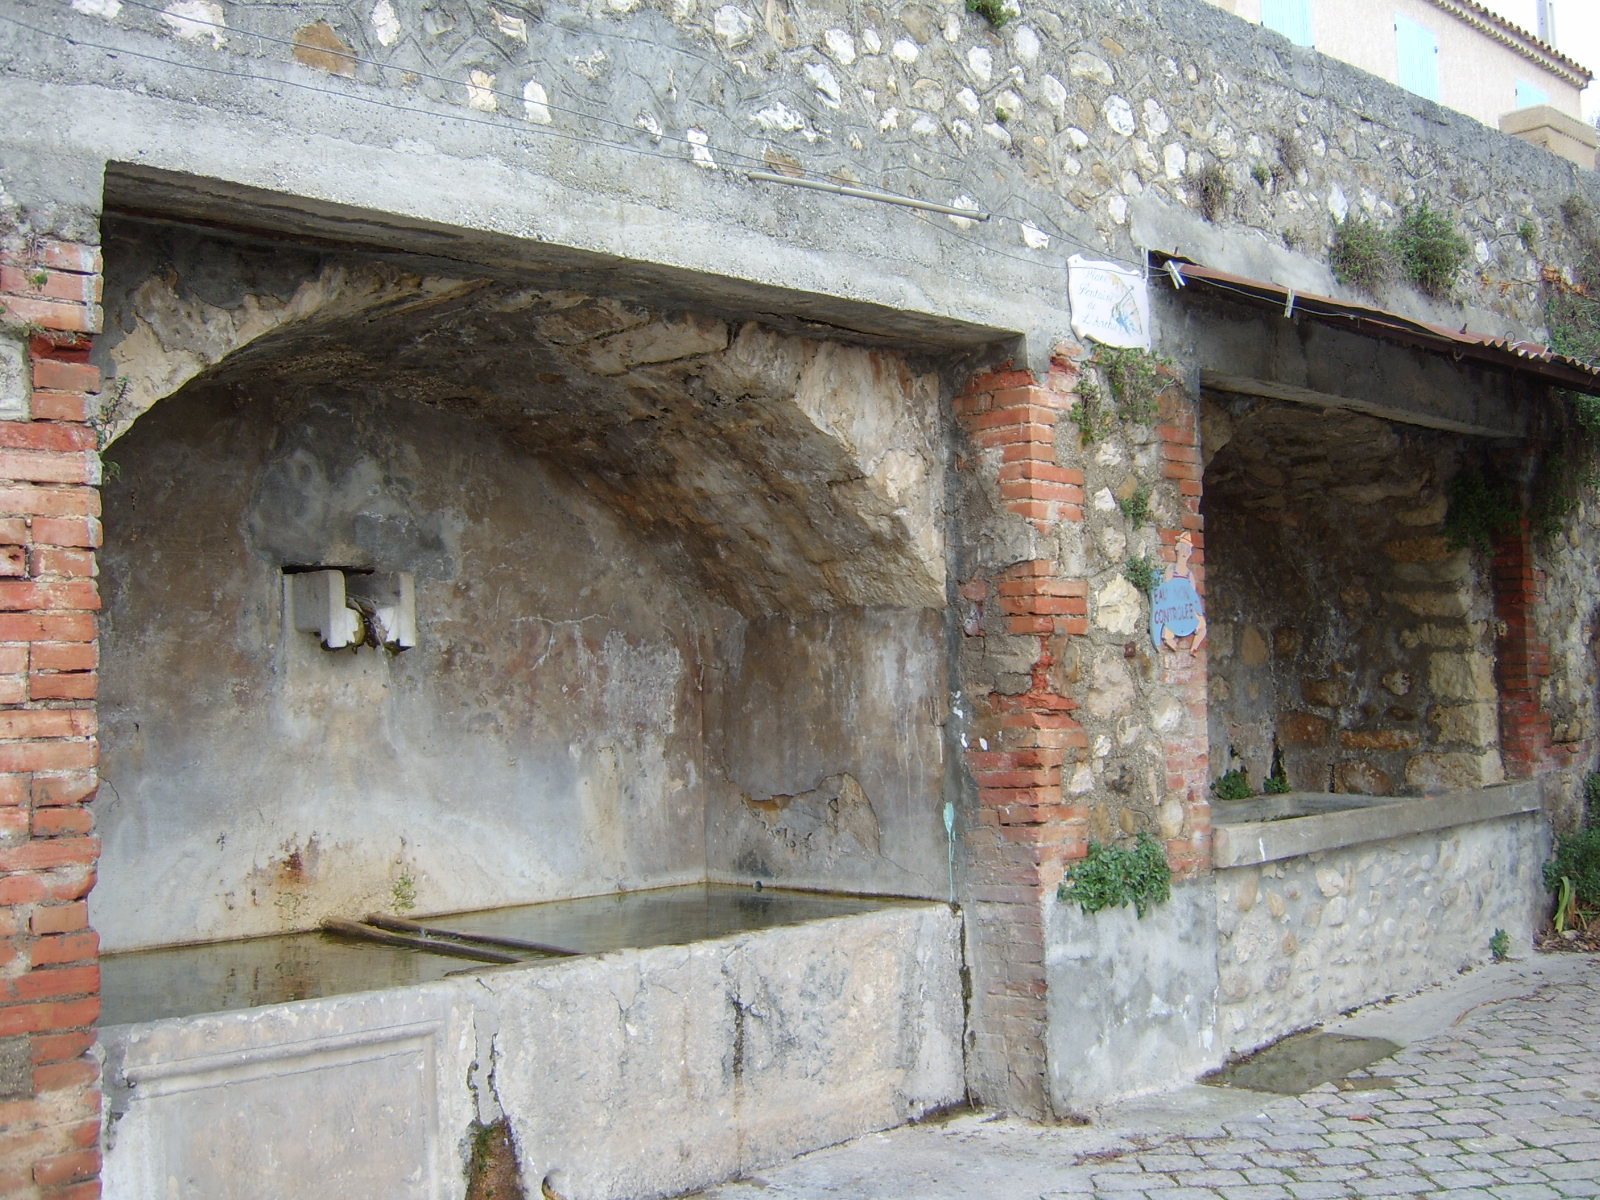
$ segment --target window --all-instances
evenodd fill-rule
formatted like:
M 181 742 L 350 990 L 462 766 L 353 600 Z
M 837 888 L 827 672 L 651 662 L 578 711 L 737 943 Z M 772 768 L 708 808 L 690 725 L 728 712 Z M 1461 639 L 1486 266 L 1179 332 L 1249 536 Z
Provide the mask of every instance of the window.
M 1549 103 L 1548 94 L 1540 88 L 1522 79 L 1517 79 L 1515 87 L 1515 108 L 1523 108 L 1538 105 L 1544 105 Z
M 1262 15 L 1261 22 L 1265 27 L 1280 33 L 1297 45 L 1308 46 L 1314 45 L 1310 4 L 1312 0 L 1262 0 Z
M 1395 21 L 1399 85 L 1418 95 L 1435 102 L 1439 101 L 1438 38 L 1431 29 L 1403 15 L 1396 14 Z

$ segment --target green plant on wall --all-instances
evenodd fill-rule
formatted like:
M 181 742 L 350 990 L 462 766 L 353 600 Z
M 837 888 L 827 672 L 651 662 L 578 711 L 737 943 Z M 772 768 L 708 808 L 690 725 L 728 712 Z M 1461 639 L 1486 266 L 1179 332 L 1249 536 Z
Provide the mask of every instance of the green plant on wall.
M 1016 14 L 1005 0 L 965 0 L 966 11 L 982 17 L 995 29 L 1003 28 Z
M 1490 551 L 1494 537 L 1515 527 L 1523 515 L 1514 488 L 1506 481 L 1490 477 L 1481 470 L 1469 468 L 1458 472 L 1447 485 L 1447 506 L 1444 524 L 1447 542 L 1452 549 L 1475 548 Z
M 1225 772 L 1212 783 L 1211 790 L 1215 798 L 1222 801 L 1242 800 L 1251 798 L 1256 795 L 1243 768 L 1234 768 Z
M 1120 498 L 1117 502 L 1120 510 L 1125 518 L 1136 528 L 1150 521 L 1151 517 L 1150 503 L 1152 492 L 1150 484 L 1140 484 L 1127 496 Z
M 1341 282 L 1374 292 L 1392 277 L 1394 270 L 1394 255 L 1388 233 L 1373 220 L 1348 212 L 1335 226 L 1329 254 L 1330 265 L 1336 278 Z
M 1058 898 L 1065 902 L 1076 902 L 1085 914 L 1091 914 L 1107 908 L 1133 904 L 1141 920 L 1151 908 L 1171 898 L 1171 869 L 1162 846 L 1146 832 L 1140 831 L 1133 847 L 1109 846 L 1090 840 L 1084 858 L 1069 868 L 1058 890 Z
M 1497 928 L 1489 940 L 1489 948 L 1494 962 L 1505 962 L 1509 956 L 1510 946 L 1510 938 L 1504 929 Z
M 1103 389 L 1093 374 L 1087 368 L 1079 377 L 1074 392 L 1076 400 L 1074 416 L 1079 428 L 1081 442 L 1086 446 L 1104 439 L 1112 428 L 1113 414 Z
M 1158 399 L 1161 393 L 1173 381 L 1165 368 L 1171 366 L 1167 361 L 1151 353 L 1134 348 L 1102 347 L 1095 356 L 1104 373 L 1115 403 L 1117 415 L 1124 421 L 1145 424 L 1153 423 L 1158 413 Z
M 1130 557 L 1126 560 L 1124 576 L 1137 590 L 1148 596 L 1153 594 L 1162 581 L 1163 569 L 1159 558 L 1148 555 Z
M 1393 235 L 1395 251 L 1402 273 L 1423 292 L 1436 297 L 1446 297 L 1451 293 L 1469 254 L 1470 247 L 1446 214 L 1434 209 L 1424 200 L 1420 205 L 1405 212 Z

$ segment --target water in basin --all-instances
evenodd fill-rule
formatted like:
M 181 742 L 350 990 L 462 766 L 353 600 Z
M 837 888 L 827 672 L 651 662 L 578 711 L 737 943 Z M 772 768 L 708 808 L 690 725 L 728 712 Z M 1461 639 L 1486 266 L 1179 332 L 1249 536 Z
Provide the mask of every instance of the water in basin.
M 490 969 L 464 960 L 412 949 L 371 944 L 319 932 L 306 933 L 103 955 L 101 1025 L 139 1022 L 430 982 L 454 973 Z M 422 918 L 426 923 L 466 932 L 523 938 L 588 954 L 628 948 L 683 944 L 750 930 L 872 911 L 907 901 L 716 885 L 695 885 Z M 529 965 L 561 961 L 530 954 Z

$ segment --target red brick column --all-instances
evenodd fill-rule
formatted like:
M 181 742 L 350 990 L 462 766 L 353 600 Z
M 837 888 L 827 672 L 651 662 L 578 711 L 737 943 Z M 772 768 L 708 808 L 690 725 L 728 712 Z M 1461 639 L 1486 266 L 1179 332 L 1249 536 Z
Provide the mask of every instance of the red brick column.
M 1165 843 L 1169 861 L 1177 875 L 1191 876 L 1211 870 L 1211 828 L 1209 742 L 1207 715 L 1207 655 L 1203 646 L 1199 653 L 1157 651 L 1162 664 L 1162 682 L 1184 701 L 1185 718 L 1162 739 L 1167 766 L 1166 795 L 1177 798 L 1184 810 L 1183 832 Z M 1176 483 L 1185 508 L 1180 528 L 1161 528 L 1162 558 L 1173 562 L 1178 537 L 1186 530 L 1192 537 L 1191 575 L 1197 592 L 1205 596 L 1205 542 L 1200 509 L 1203 471 L 1197 416 L 1193 406 L 1174 388 L 1162 397 L 1160 422 L 1155 430 L 1161 443 L 1163 478 Z
M 98 944 L 86 918 L 99 849 L 87 804 L 97 788 L 95 547 L 100 539 L 96 433 L 87 421 L 99 374 L 88 362 L 89 334 L 100 326 L 100 255 L 93 247 L 46 241 L 0 257 L 0 338 L 25 339 L 32 387 L 18 396 L 0 396 L 0 708 L 0 1196 L 8 1200 L 86 1200 L 99 1195 L 99 1074 L 91 1052 L 99 1006 Z
M 1491 572 L 1497 626 L 1496 663 L 1502 760 L 1507 777 L 1528 778 L 1555 764 L 1551 734 L 1551 717 L 1542 708 L 1543 683 L 1550 673 L 1550 652 L 1548 643 L 1538 639 L 1535 622 L 1544 587 L 1544 572 L 1536 566 L 1530 523 L 1524 518 L 1517 527 L 1496 537 Z
M 1062 639 L 1087 633 L 1087 584 L 1064 576 L 1055 559 L 1040 556 L 998 566 L 964 581 L 960 593 L 978 619 L 965 622 L 968 638 L 989 636 L 984 626 L 1019 645 L 1027 683 L 1014 693 L 995 691 L 973 696 L 966 764 L 977 790 L 978 810 L 966 829 L 969 931 L 973 985 L 975 1088 L 981 1100 L 1038 1116 L 1047 1113 L 1043 899 L 1060 881 L 1066 862 L 1085 853 L 1088 809 L 1063 800 L 1062 770 L 1087 752 L 1087 736 L 1072 712 L 1078 706 L 1051 677 Z M 1028 520 L 1044 543 L 1063 525 L 1080 525 L 1084 517 L 1082 472 L 1057 465 L 1056 424 L 1071 407 L 1076 370 L 1062 361 L 1042 386 L 1027 372 L 1004 370 L 977 378 L 955 408 L 971 444 L 987 461 L 983 473 L 1005 511 Z

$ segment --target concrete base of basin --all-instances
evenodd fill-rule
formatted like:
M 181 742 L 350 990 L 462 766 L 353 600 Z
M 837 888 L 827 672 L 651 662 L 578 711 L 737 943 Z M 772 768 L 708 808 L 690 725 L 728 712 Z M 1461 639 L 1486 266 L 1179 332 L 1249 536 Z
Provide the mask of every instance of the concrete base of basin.
M 108 1110 L 103 1193 L 110 1200 L 178 1195 L 230 1200 L 383 1197 L 387 1200 L 461 1200 L 474 1124 L 508 1118 L 530 1196 L 549 1178 L 567 1200 L 641 1200 L 701 1187 L 863 1133 L 892 1126 L 963 1098 L 959 916 L 929 903 L 746 933 L 688 945 L 629 950 L 538 966 L 490 969 L 417 986 L 102 1029 Z

